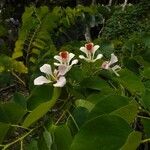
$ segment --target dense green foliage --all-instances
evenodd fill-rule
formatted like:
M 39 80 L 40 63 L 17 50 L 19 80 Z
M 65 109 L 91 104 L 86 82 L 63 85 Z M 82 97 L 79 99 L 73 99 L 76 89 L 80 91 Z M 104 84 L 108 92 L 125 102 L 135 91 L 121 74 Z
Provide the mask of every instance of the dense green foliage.
M 132 4 L 128 4 L 123 11 L 119 1 L 113 1 L 112 6 L 108 6 L 107 1 L 102 1 L 96 4 L 89 1 L 75 1 L 71 3 L 67 0 L 63 1 L 61 0 L 55 1 L 38 1 L 29 3 L 21 4 L 21 7 L 25 7 L 24 12 L 18 14 L 18 18 L 12 18 L 11 14 L 16 12 L 16 7 L 12 7 L 12 4 L 6 5 L 5 1 L 0 2 L 3 6 L 0 15 L 0 115 L 0 149 L 45 150 L 117 150 L 119 149 L 124 150 L 148 150 L 150 139 L 150 25 L 150 5 L 149 0 L 145 0 L 137 1 Z M 77 65 L 73 66 L 67 75 L 67 84 L 62 88 L 54 88 L 51 83 L 46 85 L 34 86 L 33 81 L 40 73 L 39 69 L 44 63 L 49 64 L 53 64 L 55 55 L 64 50 L 74 53 L 79 62 Z M 102 53 L 104 57 L 100 60 L 93 63 L 88 63 L 78 57 L 81 54 L 80 47 L 90 41 L 100 46 L 96 53 Z M 119 76 L 117 76 L 111 71 L 100 68 L 104 60 L 109 60 L 112 53 L 118 56 L 120 67 Z M 11 88 L 15 88 L 12 93 Z

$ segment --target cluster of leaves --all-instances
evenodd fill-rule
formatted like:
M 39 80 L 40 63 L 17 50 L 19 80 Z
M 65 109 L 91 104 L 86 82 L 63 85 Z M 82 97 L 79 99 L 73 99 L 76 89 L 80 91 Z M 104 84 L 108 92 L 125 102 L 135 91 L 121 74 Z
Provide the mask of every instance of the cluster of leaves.
M 102 36 L 106 38 L 113 39 L 119 38 L 122 39 L 127 38 L 134 32 L 138 32 L 149 31 L 149 21 L 148 21 L 150 16 L 149 15 L 150 4 L 148 0 L 145 0 L 135 5 L 127 6 L 126 10 L 124 11 L 121 10 L 120 7 L 116 9 L 117 8 L 115 8 L 113 13 L 111 17 L 106 21 L 106 25 L 104 29 L 103 35 Z

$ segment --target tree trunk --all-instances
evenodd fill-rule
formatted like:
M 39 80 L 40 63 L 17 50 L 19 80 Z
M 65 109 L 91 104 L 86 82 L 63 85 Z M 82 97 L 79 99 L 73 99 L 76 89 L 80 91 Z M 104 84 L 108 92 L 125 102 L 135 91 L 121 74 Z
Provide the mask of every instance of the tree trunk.
M 125 0 L 123 5 L 122 8 L 123 12 L 124 11 L 125 7 L 127 4 L 128 0 Z
M 109 2 L 108 6 L 111 6 L 112 4 L 112 0 L 109 0 Z

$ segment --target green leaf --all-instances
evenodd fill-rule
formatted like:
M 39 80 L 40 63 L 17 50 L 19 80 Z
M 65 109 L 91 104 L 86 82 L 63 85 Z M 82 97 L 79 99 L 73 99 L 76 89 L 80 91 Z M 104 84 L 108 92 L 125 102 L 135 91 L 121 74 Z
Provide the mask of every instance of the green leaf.
M 7 34 L 7 30 L 1 23 L 0 26 L 0 37 L 3 36 L 5 36 Z
M 17 91 L 13 96 L 13 101 L 17 104 L 21 106 L 25 109 L 27 108 L 26 99 L 21 93 L 17 93 Z
M 139 77 L 138 77 L 132 72 L 126 69 L 122 69 L 119 71 L 120 77 L 116 77 L 115 80 L 121 84 L 129 91 L 133 94 L 139 93 L 137 94 L 142 94 L 146 91 L 145 90 L 144 86 Z
M 136 101 L 134 100 L 132 100 L 129 104 L 116 110 L 111 113 L 111 114 L 116 115 L 117 115 L 122 118 L 126 120 L 129 124 L 132 123 L 137 115 L 138 111 L 138 105 Z
M 72 142 L 72 138 L 70 130 L 67 125 L 63 125 L 59 126 L 54 126 L 54 142 L 57 150 L 70 150 L 70 146 Z
M 99 41 L 101 42 L 99 52 L 105 55 L 105 57 L 109 58 L 110 56 L 114 51 L 114 47 L 113 43 L 110 43 L 110 41 L 102 40 L 104 41 Z
M 133 133 L 132 131 L 128 137 L 127 141 L 126 142 L 120 150 L 136 150 L 140 144 L 142 137 L 142 133 L 141 133 L 137 131 L 133 131 Z
M 75 137 L 71 146 L 71 149 L 69 150 L 101 150 L 99 149 L 106 150 L 115 150 L 119 149 L 123 146 L 125 142 L 132 130 L 131 129 L 129 125 L 121 118 L 116 116 L 110 115 L 104 115 L 99 117 L 98 117 L 89 121 L 83 126 Z
M 77 107 L 83 107 L 89 110 L 90 112 L 93 108 L 94 106 L 95 105 L 90 102 L 86 100 L 80 99 L 78 100 L 76 100 L 75 103 Z
M 47 101 L 51 99 L 53 90 L 53 87 L 49 85 L 44 85 L 40 86 L 36 86 L 32 91 L 28 99 L 27 100 L 27 106 L 29 110 L 32 110 L 42 103 Z
M 150 89 L 146 89 L 145 94 L 142 96 L 141 101 L 145 108 L 150 110 Z
M 20 105 L 13 103 L 7 103 L 3 104 L 0 104 L 0 115 L 1 113 L 0 118 L 0 122 L 10 123 L 14 123 L 15 124 L 19 122 L 25 114 L 26 112 L 27 111 L 23 109 Z
M 36 140 L 32 140 L 27 146 L 27 150 L 39 150 L 38 146 L 38 142 Z
M 9 129 L 10 125 L 5 123 L 0 122 L 0 143 L 2 143 L 4 138 L 7 133 L 7 132 Z
M 96 90 L 101 90 L 99 91 L 106 89 L 109 91 L 111 91 L 111 89 L 108 83 L 104 80 L 98 77 L 94 77 L 92 78 L 87 78 L 82 81 L 81 84 L 82 87 Z
M 27 73 L 28 71 L 27 67 L 22 63 L 24 62 L 17 61 L 6 55 L 0 55 L 0 61 L 1 59 L 0 64 L 0 72 L 7 71 L 13 71 L 11 70 L 21 73 Z
M 32 111 L 26 118 L 23 123 L 24 128 L 25 127 L 28 127 L 38 120 L 46 114 L 49 110 L 50 109 L 53 107 L 56 102 L 56 101 L 60 94 L 60 88 L 54 88 L 53 95 L 51 99 L 52 100 L 50 100 L 47 102 L 41 104 Z
M 150 138 L 150 118 L 145 119 L 147 118 L 144 119 L 144 118 L 141 119 L 144 129 L 144 135 L 145 133 L 146 138 Z
M 91 102 L 93 104 L 97 104 L 99 102 L 103 99 L 110 96 L 115 94 L 115 91 L 111 92 L 110 92 L 106 90 L 104 90 L 104 91 L 97 94 L 91 94 L 91 95 L 87 97 L 87 101 Z
M 46 129 L 43 134 L 44 139 L 46 143 L 47 149 L 50 150 L 51 150 L 52 144 L 53 143 L 51 133 L 50 135 L 50 131 L 49 133 Z
M 98 102 L 90 113 L 89 116 L 89 118 L 94 118 L 104 114 L 108 113 L 108 114 L 116 110 L 125 106 L 129 104 L 130 100 L 129 98 L 117 95 L 112 95 L 104 98 L 99 102 Z
M 150 67 L 144 67 L 144 69 L 142 73 L 142 74 L 145 78 L 150 79 Z

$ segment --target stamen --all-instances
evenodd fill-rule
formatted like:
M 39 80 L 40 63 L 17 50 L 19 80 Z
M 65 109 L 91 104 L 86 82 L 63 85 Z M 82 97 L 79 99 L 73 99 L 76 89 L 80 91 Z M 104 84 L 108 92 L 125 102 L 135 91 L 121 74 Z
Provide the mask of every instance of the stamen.
M 87 43 L 89 44 L 85 44 L 86 49 L 89 51 L 91 51 L 93 48 L 93 43 Z
M 67 58 L 68 60 L 68 52 L 67 51 L 63 51 L 59 53 L 62 59 L 66 60 Z

